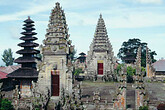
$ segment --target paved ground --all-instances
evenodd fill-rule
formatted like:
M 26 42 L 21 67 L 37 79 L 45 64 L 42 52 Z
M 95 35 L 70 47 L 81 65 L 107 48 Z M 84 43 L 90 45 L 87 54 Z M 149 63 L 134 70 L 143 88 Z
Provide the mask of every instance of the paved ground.
M 105 102 L 105 100 L 108 100 L 108 103 L 112 103 L 112 101 L 116 91 L 115 91 L 117 88 L 117 83 L 109 82 L 103 83 L 105 82 L 97 82 L 83 81 L 81 85 L 82 91 L 82 96 L 84 97 L 81 99 L 85 101 L 86 100 L 92 101 L 93 99 L 94 93 L 92 92 L 100 92 L 101 98 L 101 102 Z
M 150 103 L 156 105 L 160 103 L 161 102 L 165 102 L 165 83 L 158 83 L 155 82 L 151 83 L 146 83 L 145 86 L 146 84 L 146 89 L 148 93 L 150 101 Z

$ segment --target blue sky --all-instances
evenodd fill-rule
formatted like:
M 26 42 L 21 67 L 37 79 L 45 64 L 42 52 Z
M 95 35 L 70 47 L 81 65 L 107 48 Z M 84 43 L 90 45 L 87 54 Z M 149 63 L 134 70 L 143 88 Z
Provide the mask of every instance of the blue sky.
M 165 46 L 165 0 L 57 0 L 0 0 L 0 37 L 1 39 L 0 48 L 1 46 L 0 53 L 1 56 L 5 48 L 6 49 L 11 48 L 13 51 L 15 59 L 19 56 L 15 52 L 20 48 L 16 45 L 22 41 L 18 39 L 22 36 L 19 34 L 23 31 L 22 28 L 23 22 L 29 15 L 35 22 L 35 26 L 37 34 L 38 39 L 37 43 L 41 44 L 45 37 L 46 31 L 51 10 L 56 5 L 54 4 L 59 1 L 66 15 L 67 22 L 69 29 L 70 38 L 75 46 L 77 53 L 83 52 L 87 53 L 88 50 L 93 38 L 98 18 L 100 13 L 102 13 L 107 29 L 109 38 L 116 56 L 120 47 L 121 47 L 123 41 L 126 41 L 131 38 L 139 38 L 143 42 L 147 42 L 150 49 L 156 51 L 157 55 L 155 58 L 158 60 L 165 56 L 164 48 Z M 0 65 L 4 65 L 1 59 L 0 61 Z

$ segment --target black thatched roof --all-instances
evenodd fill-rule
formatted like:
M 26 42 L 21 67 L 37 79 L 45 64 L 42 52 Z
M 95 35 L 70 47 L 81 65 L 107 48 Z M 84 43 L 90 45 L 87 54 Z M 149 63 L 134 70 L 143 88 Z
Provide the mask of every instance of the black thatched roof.
M 76 59 L 85 59 L 87 57 L 83 56 L 81 56 Z
M 26 30 L 35 30 L 35 28 L 31 27 L 24 27 L 21 29 Z
M 23 32 L 20 34 L 27 35 L 36 35 L 38 33 L 32 32 Z
M 34 26 L 34 24 L 24 24 L 23 26 L 29 27 Z
M 7 75 L 7 77 L 12 78 L 22 78 L 26 79 L 29 78 L 27 79 L 31 78 L 29 79 L 34 78 L 38 78 L 38 71 L 34 68 L 33 68 L 24 67 L 20 68 L 13 72 Z
M 25 78 L 23 77 L 28 78 L 34 77 L 36 78 L 38 74 L 36 70 L 35 64 L 36 66 L 36 60 L 37 60 L 35 56 L 35 55 L 39 53 L 39 51 L 34 49 L 34 47 L 40 46 L 39 45 L 39 44 L 32 42 L 38 39 L 37 38 L 32 36 L 38 34 L 32 31 L 36 29 L 33 26 L 34 21 L 31 20 L 29 16 L 29 18 L 23 22 L 27 23 L 23 25 L 26 27 L 23 28 L 25 31 L 21 33 L 25 35 L 19 39 L 24 40 L 24 42 L 18 44 L 18 46 L 24 47 L 24 48 L 16 52 L 19 54 L 22 54 L 22 57 L 17 58 L 15 61 L 17 63 L 21 64 L 22 66 L 23 67 L 15 71 L 8 76 L 11 77 L 18 77 Z
M 34 21 L 30 19 L 29 15 L 28 17 L 29 18 L 24 21 L 26 23 L 34 23 Z
M 82 52 L 78 55 L 86 55 L 86 54 Z
M 39 46 L 39 44 L 32 42 L 28 42 L 30 43 L 22 42 L 24 43 L 19 43 L 18 46 L 25 47 L 35 47 Z
M 34 41 L 32 40 L 37 40 L 39 38 L 34 37 L 30 37 L 24 36 L 19 39 L 21 40 L 29 40 Z
M 39 50 L 31 49 L 22 49 L 16 52 L 16 53 L 20 54 L 29 53 L 34 54 L 38 54 L 39 52 Z
M 18 58 L 13 62 L 21 64 L 24 63 L 31 63 L 35 62 L 36 58 L 34 57 L 20 57 Z

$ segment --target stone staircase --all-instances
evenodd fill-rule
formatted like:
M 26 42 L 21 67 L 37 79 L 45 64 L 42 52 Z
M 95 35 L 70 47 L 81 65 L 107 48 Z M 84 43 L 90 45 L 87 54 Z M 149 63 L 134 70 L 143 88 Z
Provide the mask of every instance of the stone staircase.
M 127 83 L 127 87 L 126 100 L 127 109 L 130 110 L 134 110 L 135 108 L 135 90 L 136 89 L 132 88 L 132 84 Z
M 59 102 L 58 101 L 57 99 L 50 99 L 47 107 L 47 110 L 55 110 L 55 104 Z

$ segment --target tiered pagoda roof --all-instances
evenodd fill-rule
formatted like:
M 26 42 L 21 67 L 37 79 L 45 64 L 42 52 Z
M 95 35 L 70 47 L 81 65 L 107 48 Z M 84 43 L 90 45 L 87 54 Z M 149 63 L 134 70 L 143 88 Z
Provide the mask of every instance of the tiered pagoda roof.
M 36 29 L 32 27 L 35 25 L 33 23 L 35 22 L 31 20 L 29 16 L 28 19 L 24 21 L 26 23 L 22 26 L 26 26 L 25 27 L 21 29 L 26 30 L 20 34 L 24 35 L 19 39 L 25 41 L 17 45 L 24 48 L 20 50 L 15 53 L 19 54 L 23 56 L 18 58 L 14 62 L 22 65 L 22 67 L 15 71 L 7 75 L 7 77 L 16 78 L 37 78 L 38 74 L 37 70 L 36 69 L 36 58 L 34 56 L 39 53 L 39 51 L 33 48 L 39 46 L 39 44 L 32 42 L 35 40 L 37 40 L 37 38 L 32 35 L 34 35 L 38 34 L 32 31 Z
M 82 52 L 78 55 L 80 55 L 77 59 L 81 60 L 79 61 L 81 62 L 85 62 L 86 58 L 86 54 Z
M 101 14 L 100 13 L 100 17 L 97 24 L 95 33 L 93 41 L 93 51 L 100 51 L 98 52 L 103 51 L 108 51 L 108 52 L 112 50 L 112 47 L 109 41 L 109 39 L 107 33 L 107 32 L 104 21 Z
M 83 52 L 82 51 L 79 55 L 83 56 L 87 55 Z
M 45 34 L 46 40 L 45 38 L 44 43 L 45 45 L 43 50 L 42 50 L 45 56 L 46 55 L 63 54 L 68 54 L 69 52 L 68 45 L 71 45 L 71 41 L 69 39 L 68 29 L 67 27 L 68 25 L 66 23 L 66 19 L 64 11 L 58 2 L 57 2 L 55 7 L 56 8 L 52 9 L 50 18 L 47 31 L 46 36 Z

